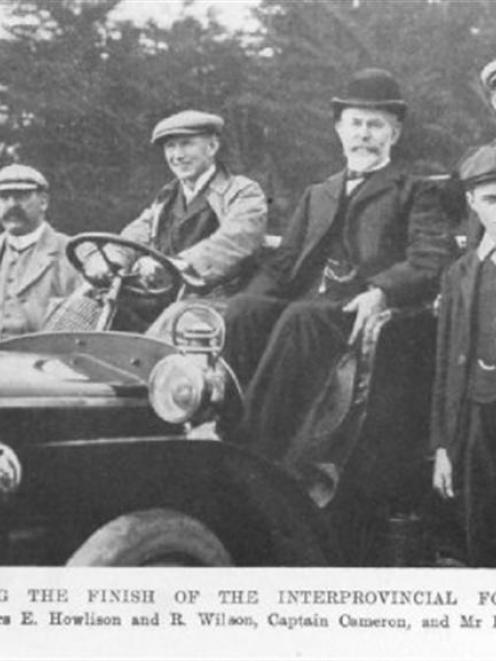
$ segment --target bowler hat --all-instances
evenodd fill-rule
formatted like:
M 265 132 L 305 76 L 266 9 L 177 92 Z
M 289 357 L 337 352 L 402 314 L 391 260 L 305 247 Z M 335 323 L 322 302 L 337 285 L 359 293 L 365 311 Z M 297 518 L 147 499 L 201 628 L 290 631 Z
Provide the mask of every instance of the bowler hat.
M 49 186 L 48 182 L 44 176 L 37 170 L 29 166 L 20 164 L 12 164 L 0 169 L 0 191 L 29 190 L 47 190 Z
M 491 91 L 496 89 L 496 60 L 492 60 L 481 70 L 480 77 L 482 84 L 487 91 Z
M 356 72 L 350 79 L 346 92 L 343 96 L 332 98 L 335 119 L 338 119 L 343 109 L 350 106 L 372 108 L 386 110 L 396 115 L 399 120 L 404 120 L 408 106 L 402 96 L 399 85 L 391 73 L 385 70 L 376 68 L 368 68 Z
M 490 143 L 478 148 L 470 150 L 461 161 L 458 167 L 458 172 L 465 189 L 472 189 L 478 185 L 494 181 L 496 181 L 496 143 Z
M 190 109 L 178 113 L 163 119 L 156 125 L 153 131 L 151 141 L 154 144 L 165 140 L 170 137 L 180 135 L 218 134 L 220 134 L 224 125 L 224 120 L 218 115 Z

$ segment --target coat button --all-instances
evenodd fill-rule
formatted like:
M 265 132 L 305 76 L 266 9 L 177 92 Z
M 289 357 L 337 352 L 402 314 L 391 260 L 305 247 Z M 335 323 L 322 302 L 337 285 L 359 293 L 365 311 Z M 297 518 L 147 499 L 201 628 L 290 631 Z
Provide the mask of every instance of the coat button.
M 460 366 L 462 366 L 466 364 L 467 360 L 467 356 L 464 354 L 460 354 L 458 357 L 457 364 Z

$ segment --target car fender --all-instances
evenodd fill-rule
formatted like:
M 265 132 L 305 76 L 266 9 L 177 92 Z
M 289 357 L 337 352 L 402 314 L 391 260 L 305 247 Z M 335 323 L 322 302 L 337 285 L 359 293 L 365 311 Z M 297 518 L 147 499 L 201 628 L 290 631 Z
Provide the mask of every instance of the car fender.
M 338 562 L 334 541 L 319 511 L 297 482 L 276 465 L 266 461 L 235 445 L 216 441 L 191 441 L 172 436 L 164 437 L 106 439 L 53 442 L 24 449 L 22 459 L 24 479 L 15 500 L 19 515 L 31 508 L 31 516 L 46 521 L 61 555 L 68 557 L 90 534 L 110 520 L 127 513 L 160 507 L 173 509 L 194 517 L 206 524 L 222 541 L 237 564 L 245 566 L 277 565 L 282 566 L 321 566 Z

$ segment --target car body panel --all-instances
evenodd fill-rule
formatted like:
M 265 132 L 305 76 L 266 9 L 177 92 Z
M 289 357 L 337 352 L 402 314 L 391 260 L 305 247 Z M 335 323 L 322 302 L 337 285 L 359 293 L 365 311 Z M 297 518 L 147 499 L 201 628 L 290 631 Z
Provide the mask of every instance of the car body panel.
M 138 406 L 147 401 L 147 380 L 151 370 L 159 360 L 175 351 L 172 347 L 160 341 L 135 334 L 111 332 L 33 334 L 0 342 L 0 409 L 25 406 L 40 407 L 118 406 L 129 405 Z

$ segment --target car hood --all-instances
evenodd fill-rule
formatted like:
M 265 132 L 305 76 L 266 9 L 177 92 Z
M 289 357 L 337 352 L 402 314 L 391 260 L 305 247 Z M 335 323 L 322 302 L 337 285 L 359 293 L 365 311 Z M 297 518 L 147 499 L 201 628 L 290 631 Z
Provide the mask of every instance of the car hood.
M 147 396 L 148 377 L 153 366 L 162 358 L 175 350 L 167 344 L 154 339 L 127 333 L 106 332 L 102 333 L 65 333 L 35 334 L 0 342 L 0 408 L 25 405 L 28 398 L 30 406 L 68 405 L 101 403 L 119 399 L 142 399 Z

